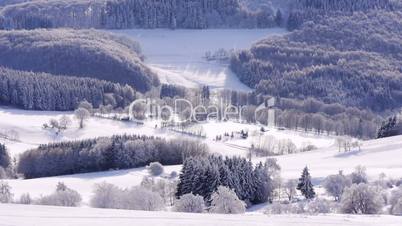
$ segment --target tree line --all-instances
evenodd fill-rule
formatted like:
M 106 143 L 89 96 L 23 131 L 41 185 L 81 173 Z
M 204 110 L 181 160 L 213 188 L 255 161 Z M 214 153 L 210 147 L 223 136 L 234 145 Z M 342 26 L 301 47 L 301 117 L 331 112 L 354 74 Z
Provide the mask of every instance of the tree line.
M 23 109 L 30 110 L 65 111 L 76 109 L 80 102 L 85 100 L 91 103 L 94 107 L 98 107 L 102 105 L 109 105 L 115 108 L 121 107 L 123 108 L 132 102 L 135 98 L 136 94 L 133 88 L 127 85 L 123 86 L 119 84 L 96 79 L 61 76 L 57 76 L 44 73 L 27 72 L 14 70 L 0 67 L 0 104 L 5 105 L 12 105 Z
M 134 135 L 116 135 L 110 138 L 101 138 L 48 144 L 39 146 L 38 148 L 27 151 L 21 154 L 17 166 L 17 171 L 25 176 L 25 178 L 33 178 L 73 174 L 91 172 L 104 171 L 112 169 L 125 169 L 145 166 L 152 162 L 159 162 L 165 165 L 174 165 L 181 164 L 183 160 L 191 156 L 205 155 L 207 152 L 207 147 L 203 144 L 194 141 L 177 139 L 168 141 L 160 138 Z
M 260 10 L 251 10 L 246 7 L 237 0 L 190 0 L 186 1 L 166 0 L 162 1 L 158 0 L 106 0 L 102 1 L 88 0 L 78 0 L 74 1 L 60 0 L 48 2 L 36 1 L 29 1 L 21 4 L 9 5 L 0 11 L 0 28 L 9 29 L 25 29 L 66 27 L 79 28 L 101 28 L 118 29 L 141 28 L 187 28 L 196 29 L 230 27 L 264 28 L 277 26 L 277 18 L 272 6 L 265 6 Z

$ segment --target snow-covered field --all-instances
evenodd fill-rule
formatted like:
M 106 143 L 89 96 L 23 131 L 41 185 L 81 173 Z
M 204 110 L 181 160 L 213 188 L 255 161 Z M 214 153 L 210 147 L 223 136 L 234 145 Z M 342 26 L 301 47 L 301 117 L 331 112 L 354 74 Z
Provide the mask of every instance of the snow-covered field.
M 380 173 L 384 172 L 387 176 L 397 178 L 402 177 L 402 136 L 364 142 L 360 152 L 356 150 L 346 153 L 339 153 L 337 148 L 334 144 L 334 137 L 320 136 L 292 131 L 282 131 L 271 129 L 263 135 L 270 135 L 278 139 L 290 139 L 297 145 L 308 143 L 315 145 L 320 148 L 315 151 L 276 157 L 282 168 L 281 174 L 284 179 L 291 179 L 298 178 L 303 167 L 307 165 L 315 181 L 318 182 L 324 177 L 342 170 L 349 174 L 359 164 L 366 166 L 370 177 L 375 180 Z M 126 133 L 133 134 L 155 135 L 170 138 L 182 135 L 166 130 L 155 129 L 153 122 L 140 126 L 131 123 L 95 118 L 90 119 L 83 130 L 78 129 L 74 120 L 73 126 L 61 135 L 57 137 L 52 133 L 42 129 L 42 124 L 53 118 L 57 118 L 66 113 L 29 111 L 0 108 L 0 127 L 2 131 L 12 129 L 18 132 L 20 142 L 7 141 L 0 139 L 1 143 L 5 142 L 13 157 L 30 148 L 36 147 L 37 144 L 63 140 L 72 140 Z M 17 198 L 28 190 L 34 198 L 51 193 L 60 180 L 73 189 L 80 191 L 84 199 L 84 203 L 88 201 L 92 193 L 93 184 L 106 181 L 122 187 L 129 187 L 138 185 L 144 176 L 148 175 L 147 171 L 143 168 L 129 170 L 113 171 L 65 176 L 27 180 L 8 180 Z M 203 140 L 209 145 L 211 151 L 226 155 L 237 155 L 246 156 L 247 150 L 254 138 L 229 140 L 226 142 L 217 142 L 213 140 L 216 135 L 242 130 L 249 131 L 250 135 L 254 132 L 259 132 L 260 126 L 229 122 L 210 122 L 200 125 L 207 134 L 207 138 Z M 165 168 L 165 172 L 180 171 L 181 166 L 170 166 Z M 253 160 L 256 162 L 265 160 L 262 158 Z M 72 117 L 71 113 L 66 114 Z
M 9 205 L 0 204 L 0 225 L 15 226 L 62 226 L 85 226 L 90 225 L 105 226 L 116 225 L 123 226 L 136 225 L 143 226 L 147 225 L 160 226 L 263 226 L 328 226 L 332 225 L 351 226 L 400 226 L 402 223 L 402 217 L 392 216 L 376 216 L 324 215 L 312 216 L 290 215 L 282 215 L 270 216 L 259 214 L 231 215 L 207 214 L 193 214 L 170 212 L 151 212 L 120 210 L 113 210 L 86 208 L 76 208 L 41 206 Z
M 224 88 L 247 91 L 249 88 L 240 82 L 237 78 L 228 68 L 227 64 L 206 61 L 203 57 L 207 51 L 214 52 L 221 48 L 227 50 L 248 48 L 255 42 L 268 36 L 275 35 L 283 35 L 287 31 L 283 29 L 276 28 L 274 29 L 254 29 L 250 30 L 240 29 L 219 29 L 197 30 L 172 30 L 164 29 L 144 30 L 140 29 L 124 30 L 117 30 L 112 32 L 126 35 L 138 41 L 140 44 L 146 57 L 146 62 L 159 76 L 162 83 L 175 84 L 190 87 L 196 87 L 200 85 L 207 85 L 213 88 Z

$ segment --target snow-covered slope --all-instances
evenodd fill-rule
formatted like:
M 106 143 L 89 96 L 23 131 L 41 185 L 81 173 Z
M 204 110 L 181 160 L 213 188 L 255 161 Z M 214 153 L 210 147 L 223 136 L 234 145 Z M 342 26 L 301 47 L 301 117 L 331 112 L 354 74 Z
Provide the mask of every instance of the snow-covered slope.
M 158 74 L 162 83 L 175 84 L 190 87 L 196 87 L 200 85 L 207 85 L 213 88 L 223 88 L 246 91 L 250 89 L 240 82 L 234 74 L 228 69 L 228 65 L 215 62 L 209 62 L 203 59 L 207 51 L 214 52 L 221 48 L 228 50 L 233 49 L 241 49 L 250 47 L 253 43 L 265 37 L 273 35 L 282 35 L 287 32 L 283 29 L 274 28 L 276 29 L 254 29 L 250 30 L 238 29 L 219 29 L 197 30 L 171 30 L 165 29 L 143 30 L 139 29 L 131 30 L 115 30 L 111 32 L 126 35 L 135 39 L 140 43 L 146 58 L 145 62 Z
M 366 166 L 368 175 L 373 179 L 377 179 L 380 173 L 385 173 L 388 177 L 398 178 L 402 178 L 402 136 L 396 136 L 387 138 L 367 141 L 363 142 L 360 152 L 357 148 L 349 152 L 339 152 L 337 147 L 325 148 L 310 152 L 290 155 L 280 156 L 277 157 L 282 169 L 282 175 L 286 178 L 295 178 L 299 177 L 301 171 L 304 166 L 309 166 L 312 177 L 319 179 L 331 174 L 336 174 L 339 170 L 343 170 L 346 173 L 350 173 L 358 165 Z
M 308 166 L 315 183 L 319 183 L 321 179 L 329 175 L 338 173 L 338 170 L 342 170 L 346 173 L 350 173 L 356 165 L 363 165 L 367 167 L 368 175 L 373 179 L 377 179 L 378 175 L 383 172 L 389 177 L 396 178 L 402 177 L 402 136 L 401 136 L 363 142 L 362 151 L 354 151 L 347 153 L 339 153 L 337 149 L 333 147 L 321 149 L 311 152 L 280 156 L 276 156 L 282 169 L 281 174 L 284 179 L 295 179 L 299 177 L 302 170 L 305 166 Z M 105 181 L 127 188 L 132 186 L 139 185 L 143 177 L 148 175 L 146 169 L 142 168 L 136 169 L 83 174 L 25 180 L 8 180 L 17 198 L 28 190 L 34 198 L 42 195 L 49 194 L 54 190 L 57 183 L 61 181 L 73 189 L 80 191 L 84 200 L 84 204 L 89 200 L 92 193 L 93 184 Z M 218 152 L 229 155 L 234 153 L 244 151 L 220 143 L 215 143 L 211 146 Z M 165 166 L 165 173 L 168 174 L 173 171 L 179 172 L 182 166 Z M 265 159 L 254 159 L 254 163 Z
M 395 216 L 374 216 L 326 215 L 312 216 L 284 215 L 270 216 L 259 214 L 233 215 L 205 214 L 194 214 L 170 212 L 152 212 L 117 210 L 96 209 L 88 208 L 76 208 L 41 206 L 9 205 L 2 204 L 0 207 L 0 225 L 17 226 L 39 225 L 42 226 L 85 226 L 89 225 L 106 226 L 116 225 L 123 226 L 137 225 L 142 226 L 148 225 L 159 226 L 243 226 L 321 226 L 337 225 L 348 226 L 398 226 L 402 224 L 402 218 Z

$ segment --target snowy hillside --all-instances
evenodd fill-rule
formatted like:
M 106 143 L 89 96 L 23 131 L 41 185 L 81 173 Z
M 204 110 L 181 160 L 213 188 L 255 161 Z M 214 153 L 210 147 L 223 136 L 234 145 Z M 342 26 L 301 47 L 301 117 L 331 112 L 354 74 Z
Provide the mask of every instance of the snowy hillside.
M 402 156 L 402 136 L 367 141 L 362 144 L 361 151 L 355 150 L 345 153 L 339 153 L 335 142 L 335 138 L 331 137 L 292 131 L 271 129 L 262 135 L 262 137 L 271 136 L 277 139 L 290 139 L 298 146 L 309 144 L 319 147 L 314 151 L 280 156 L 276 156 L 282 169 L 281 174 L 284 179 L 297 179 L 300 175 L 301 169 L 307 165 L 311 170 L 312 177 L 316 183 L 331 174 L 335 174 L 340 170 L 350 173 L 359 164 L 366 166 L 370 177 L 375 180 L 381 172 L 385 173 L 389 177 L 397 178 L 401 176 L 402 164 L 400 160 Z M 105 119 L 91 118 L 84 129 L 78 130 L 75 120 L 72 127 L 58 136 L 47 130 L 42 129 L 42 124 L 47 122 L 51 119 L 61 117 L 64 113 L 56 112 L 41 112 L 17 110 L 2 108 L 0 112 L 0 132 L 13 130 L 17 132 L 19 141 L 12 141 L 0 139 L 1 142 L 5 142 L 11 154 L 15 156 L 28 149 L 36 147 L 40 144 L 57 141 L 74 140 L 104 136 L 110 136 L 114 134 L 143 134 L 171 138 L 183 135 L 167 130 L 155 129 L 153 121 L 141 126 L 131 123 L 121 122 Z M 145 168 L 127 170 L 82 174 L 26 180 L 8 180 L 16 197 L 26 192 L 28 188 L 35 188 L 30 190 L 32 197 L 38 197 L 52 192 L 60 180 L 73 189 L 80 191 L 85 204 L 90 198 L 94 184 L 106 181 L 122 187 L 128 187 L 139 185 L 143 177 L 149 174 Z M 250 145 L 260 139 L 260 126 L 228 122 L 210 122 L 200 125 L 207 135 L 203 142 L 207 143 L 211 151 L 228 156 L 246 156 Z M 242 130 L 248 131 L 250 135 L 248 139 L 242 139 L 236 138 L 218 142 L 214 140 L 215 136 Z M 168 174 L 173 171 L 179 172 L 182 166 L 165 166 L 165 173 Z M 264 161 L 264 158 L 254 158 L 253 162 Z M 69 116 L 72 117 L 71 113 L 65 113 Z
M 214 52 L 222 48 L 226 50 L 235 49 L 242 49 L 250 47 L 253 43 L 268 36 L 277 35 L 282 35 L 287 32 L 283 29 L 276 28 L 271 29 L 235 30 L 231 29 L 189 30 L 113 30 L 114 33 L 123 34 L 133 38 L 139 42 L 146 58 L 146 62 L 159 76 L 162 83 L 175 84 L 188 87 L 195 87 L 201 85 L 207 85 L 213 88 L 223 88 L 247 91 L 250 89 L 240 82 L 236 76 L 228 69 L 229 65 L 211 61 L 207 61 L 203 58 L 207 51 Z
M 98 209 L 86 208 L 71 208 L 39 206 L 11 205 L 0 204 L 0 221 L 2 225 L 17 226 L 39 225 L 44 226 L 57 226 L 61 225 L 78 226 L 96 225 L 101 226 L 119 225 L 120 226 L 143 225 L 166 226 L 170 225 L 181 226 L 245 226 L 261 226 L 265 225 L 280 226 L 291 226 L 295 225 L 302 226 L 327 226 L 331 225 L 354 226 L 376 226 L 380 225 L 385 226 L 397 226 L 402 224 L 402 218 L 395 216 L 360 216 L 338 215 L 301 216 L 293 215 L 271 216 L 250 214 L 242 215 L 193 214 L 168 212 L 152 212 Z

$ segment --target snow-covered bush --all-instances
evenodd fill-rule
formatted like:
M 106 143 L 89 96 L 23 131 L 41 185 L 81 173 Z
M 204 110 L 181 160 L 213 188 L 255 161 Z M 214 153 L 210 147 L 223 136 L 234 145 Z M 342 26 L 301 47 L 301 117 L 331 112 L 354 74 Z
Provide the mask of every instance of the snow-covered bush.
M 326 178 L 324 182 L 323 186 L 326 190 L 327 193 L 335 198 L 335 201 L 339 201 L 346 187 L 352 186 L 351 185 L 351 179 L 345 176 L 341 173 L 340 173 L 336 175 L 331 175 Z
M 211 197 L 212 202 L 211 203 L 210 212 L 214 213 L 231 214 L 237 214 L 244 213 L 246 209 L 246 204 L 237 197 L 236 193 L 232 190 L 228 188 L 223 186 L 219 186 L 216 192 L 213 193 Z
M 306 211 L 311 214 L 320 214 L 331 213 L 332 211 L 332 206 L 330 201 L 322 199 L 318 199 L 318 198 L 312 201 L 307 203 L 306 207 Z
M 270 215 L 289 214 L 305 214 L 307 210 L 306 209 L 306 202 L 298 202 L 296 203 L 274 203 L 268 206 L 265 212 L 265 213 Z
M 271 215 L 287 214 L 291 214 L 292 210 L 291 212 L 292 205 L 290 204 L 273 203 L 266 208 L 265 213 Z
M 360 165 L 356 167 L 355 170 L 350 176 L 353 184 L 366 183 L 368 182 L 368 180 L 366 172 L 366 167 Z
M 17 203 L 20 204 L 28 205 L 32 203 L 32 200 L 29 193 L 24 193 L 26 194 L 22 194 L 19 199 Z
M 197 213 L 201 213 L 204 211 L 205 207 L 204 201 L 203 197 L 198 195 L 194 195 L 191 193 L 181 196 L 175 203 L 174 206 L 175 211 L 180 212 Z
M 122 198 L 121 203 L 122 201 L 122 208 L 125 209 L 135 210 L 154 211 L 162 210 L 164 207 L 164 201 L 160 195 L 158 193 L 150 191 L 142 187 L 138 186 L 137 186 L 135 187 L 134 187 L 129 190 L 123 192 Z
M 12 202 L 13 198 L 13 193 L 11 192 L 11 188 L 7 182 L 1 181 L 0 182 L 0 203 L 8 203 Z
M 376 188 L 371 186 L 364 183 L 354 184 L 350 187 L 345 189 L 341 199 L 341 210 L 343 213 L 356 214 L 376 214 L 380 212 L 383 206 L 383 200 Z
M 152 176 L 158 176 L 162 174 L 163 174 L 164 170 L 163 165 L 158 162 L 153 162 L 148 165 L 150 166 L 147 166 L 147 168 L 149 172 Z
M 125 209 L 136 210 L 154 211 L 158 210 L 162 210 L 164 207 L 164 201 L 161 196 L 157 193 L 140 186 L 133 187 L 130 189 L 121 189 L 116 186 L 104 182 L 100 184 L 95 185 L 94 194 L 91 199 L 90 203 L 92 207 L 101 208 Z
M 99 184 L 95 184 L 94 189 L 94 193 L 92 197 L 91 196 L 90 204 L 92 207 L 99 208 L 118 208 L 120 200 L 120 195 L 123 191 L 116 186 L 115 185 L 104 182 L 103 182 Z
M 391 205 L 390 212 L 391 214 L 396 215 L 402 215 L 402 189 L 400 186 L 399 188 L 393 191 L 392 192 L 391 197 L 389 203 Z
M 0 179 L 7 179 L 7 173 L 5 169 L 4 168 L 0 166 Z
M 67 187 L 59 188 L 59 185 L 58 188 L 54 193 L 46 196 L 44 196 L 35 201 L 35 204 L 42 205 L 50 205 L 59 206 L 74 207 L 79 206 L 82 200 L 81 196 L 78 192 Z

